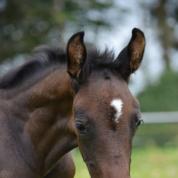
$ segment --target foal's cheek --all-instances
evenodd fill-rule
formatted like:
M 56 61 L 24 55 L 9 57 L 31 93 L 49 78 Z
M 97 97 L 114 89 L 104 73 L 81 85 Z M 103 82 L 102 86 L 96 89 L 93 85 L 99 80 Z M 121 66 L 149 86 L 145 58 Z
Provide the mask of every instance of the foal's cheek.
M 78 145 L 81 152 L 83 156 L 84 157 L 88 160 L 89 157 L 94 157 L 95 153 L 95 149 L 97 149 L 97 146 L 96 141 L 97 141 L 94 133 L 91 133 L 87 135 L 79 135 L 78 138 Z
M 80 152 L 81 152 L 82 156 L 84 161 L 86 162 L 92 158 L 92 156 L 93 158 L 92 153 L 89 148 L 89 145 L 86 145 L 82 143 L 79 141 L 79 144 L 78 144 Z

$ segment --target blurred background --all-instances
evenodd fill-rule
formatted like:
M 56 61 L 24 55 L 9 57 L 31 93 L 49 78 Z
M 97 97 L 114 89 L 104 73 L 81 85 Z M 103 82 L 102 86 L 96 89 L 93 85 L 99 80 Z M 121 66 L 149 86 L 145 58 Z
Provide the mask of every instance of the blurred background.
M 106 48 L 113 50 L 116 57 L 121 49 L 127 44 L 130 37 L 132 28 L 136 27 L 142 29 L 145 34 L 147 43 L 143 63 L 140 70 L 133 75 L 130 86 L 131 90 L 139 99 L 145 122 L 139 129 L 135 137 L 132 158 L 132 163 L 131 170 L 132 178 L 173 178 L 178 177 L 178 75 L 178 0 L 144 0 L 132 1 L 126 0 L 124 1 L 114 0 L 31 0 L 0 0 L 0 60 L 1 64 L 0 71 L 0 75 L 4 74 L 13 66 L 22 64 L 25 60 L 25 57 L 31 52 L 33 48 L 41 44 L 47 44 L 53 46 L 60 46 L 64 48 L 68 38 L 75 32 L 85 30 L 85 41 L 89 44 L 95 46 L 102 51 Z M 73 152 L 77 166 L 77 171 L 76 178 L 89 178 L 87 171 L 78 151 L 78 149 Z

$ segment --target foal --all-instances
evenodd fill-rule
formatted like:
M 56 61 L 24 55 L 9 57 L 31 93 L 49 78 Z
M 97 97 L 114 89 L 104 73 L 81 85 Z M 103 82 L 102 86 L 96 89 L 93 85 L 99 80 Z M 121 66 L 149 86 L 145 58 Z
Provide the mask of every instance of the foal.
M 78 139 L 78 146 L 92 178 L 130 178 L 131 143 L 133 136 L 140 122 L 140 117 L 139 105 L 136 99 L 132 95 L 128 88 L 129 79 L 131 74 L 137 70 L 142 60 L 145 44 L 144 34 L 138 29 L 133 29 L 131 39 L 129 43 L 121 52 L 114 61 L 113 54 L 106 51 L 104 54 L 93 53 L 88 55 L 83 40 L 83 33 L 79 33 L 73 36 L 69 42 L 67 50 L 68 58 L 68 71 L 73 81 L 73 88 L 75 89 L 76 93 L 74 100 L 73 107 Z
M 67 54 L 54 50 L 46 48 L 45 50 L 38 49 L 31 60 L 19 68 L 9 73 L 0 80 L 0 96 L 1 100 L 0 105 L 0 178 L 37 178 L 46 177 L 50 178 L 61 177 L 60 171 L 56 167 L 57 161 L 66 153 L 78 145 L 85 161 L 87 165 L 92 178 L 128 178 L 130 170 L 130 163 L 131 141 L 137 126 L 139 125 L 139 108 L 138 104 L 129 91 L 127 84 L 131 73 L 137 70 L 141 61 L 144 50 L 145 42 L 143 33 L 139 29 L 134 29 L 132 33 L 132 37 L 127 47 L 123 50 L 115 61 L 110 53 L 105 53 L 100 55 L 96 52 L 88 55 L 83 40 L 83 33 L 78 33 L 71 37 L 67 46 Z M 67 69 L 65 60 L 67 55 Z M 70 161 L 71 167 L 73 166 Z

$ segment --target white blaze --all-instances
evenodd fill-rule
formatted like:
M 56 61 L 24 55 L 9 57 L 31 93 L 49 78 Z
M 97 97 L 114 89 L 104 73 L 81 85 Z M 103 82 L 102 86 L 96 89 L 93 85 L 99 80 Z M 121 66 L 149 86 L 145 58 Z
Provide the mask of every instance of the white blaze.
M 116 110 L 115 117 L 114 119 L 117 124 L 119 121 L 119 119 L 122 114 L 123 103 L 121 99 L 113 99 L 111 102 L 111 106 Z

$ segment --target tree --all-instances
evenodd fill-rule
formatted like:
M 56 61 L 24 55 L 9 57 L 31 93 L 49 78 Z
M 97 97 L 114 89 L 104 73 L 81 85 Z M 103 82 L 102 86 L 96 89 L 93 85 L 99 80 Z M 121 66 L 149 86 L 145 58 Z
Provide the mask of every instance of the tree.
M 77 0 L 78 1 L 70 0 L 52 0 L 54 1 L 46 0 L 29 0 L 3 0 L 6 2 L 4 8 L 0 10 L 0 37 L 1 45 L 0 56 L 0 60 L 4 60 L 9 57 L 13 56 L 20 53 L 24 53 L 32 50 L 34 46 L 44 43 L 48 42 L 52 39 L 58 39 L 63 43 L 63 36 L 68 26 L 75 28 L 83 26 L 88 25 L 93 29 L 97 29 L 101 27 L 106 28 L 110 27 L 111 23 L 106 21 L 103 15 L 106 10 L 114 7 L 113 1 L 101 1 L 93 0 L 89 1 Z M 90 11 L 91 12 L 95 13 L 95 17 L 90 15 Z
M 173 1 L 163 0 L 158 0 L 151 4 L 149 3 L 148 5 L 142 4 L 145 6 L 145 10 L 149 12 L 150 16 L 150 23 L 155 29 L 157 33 L 159 40 L 160 43 L 163 50 L 163 58 L 165 65 L 165 69 L 167 70 L 171 70 L 171 50 L 173 49 L 177 49 L 178 47 L 178 38 L 176 38 L 176 32 L 175 25 L 177 24 L 178 18 L 178 1 L 174 0 Z

